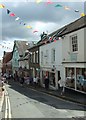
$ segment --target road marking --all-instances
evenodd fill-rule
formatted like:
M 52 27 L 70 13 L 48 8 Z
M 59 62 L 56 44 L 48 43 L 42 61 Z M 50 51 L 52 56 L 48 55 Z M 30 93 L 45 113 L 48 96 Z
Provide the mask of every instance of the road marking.
M 7 107 L 8 109 L 7 102 L 7 97 L 5 97 L 6 104 L 5 111 L 5 118 L 7 118 L 7 114 L 8 112 L 7 109 L 8 111 Z
M 12 118 L 11 111 L 11 107 L 9 98 L 8 93 L 5 87 L 5 93 L 6 105 L 5 114 L 5 118 Z
M 0 103 L 0 112 L 1 112 L 4 100 L 4 91 L 3 91 Z

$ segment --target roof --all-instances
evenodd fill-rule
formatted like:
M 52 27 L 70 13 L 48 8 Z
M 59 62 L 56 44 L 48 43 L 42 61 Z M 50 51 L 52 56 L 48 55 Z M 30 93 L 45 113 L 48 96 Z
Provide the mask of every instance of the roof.
M 9 62 L 12 58 L 12 52 L 5 52 L 4 56 L 3 57 L 3 63 L 5 63 Z
M 56 36 L 60 37 L 66 34 L 76 31 L 85 27 L 86 27 L 86 15 L 82 17 L 81 17 L 73 22 L 67 25 L 66 25 L 63 27 L 49 34 L 48 36 Z M 46 41 L 47 39 L 47 37 L 43 38 L 45 39 L 39 41 L 39 42 L 37 43 L 43 45 L 41 43 L 42 41 Z
M 29 47 L 27 44 L 27 41 L 14 41 L 14 43 L 16 46 L 18 50 L 19 54 L 19 55 L 23 55 L 25 52 Z
M 57 33 L 58 36 L 62 36 L 69 33 L 76 31 L 85 27 L 86 27 L 86 15 L 82 17 L 81 17 L 73 22 L 61 28 L 59 32 L 58 31 L 58 30 L 52 33 L 53 34 Z

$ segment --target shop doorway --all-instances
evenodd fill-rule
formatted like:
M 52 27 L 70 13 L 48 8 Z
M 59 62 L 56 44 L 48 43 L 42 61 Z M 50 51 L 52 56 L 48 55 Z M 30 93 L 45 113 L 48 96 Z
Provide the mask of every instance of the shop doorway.
M 60 71 L 58 71 L 58 81 L 61 76 L 60 75 Z

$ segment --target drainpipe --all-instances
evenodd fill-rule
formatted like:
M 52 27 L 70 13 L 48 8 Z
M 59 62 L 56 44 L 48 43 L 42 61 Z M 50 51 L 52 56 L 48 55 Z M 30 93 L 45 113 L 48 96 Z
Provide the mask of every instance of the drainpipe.
M 76 68 L 74 68 L 75 76 L 75 91 L 77 89 L 76 82 Z

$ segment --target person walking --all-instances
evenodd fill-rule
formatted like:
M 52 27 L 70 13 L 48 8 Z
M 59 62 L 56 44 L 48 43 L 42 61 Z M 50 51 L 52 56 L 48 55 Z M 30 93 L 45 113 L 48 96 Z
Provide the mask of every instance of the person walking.
M 61 95 L 63 95 L 65 91 L 65 81 L 62 80 L 61 77 L 60 77 L 58 82 L 61 93 Z
M 34 84 L 35 89 L 37 85 L 38 80 L 37 82 L 37 77 L 35 76 L 33 80 Z
M 44 82 L 45 84 L 45 89 L 48 90 L 49 88 L 49 79 L 47 75 L 46 74 Z

